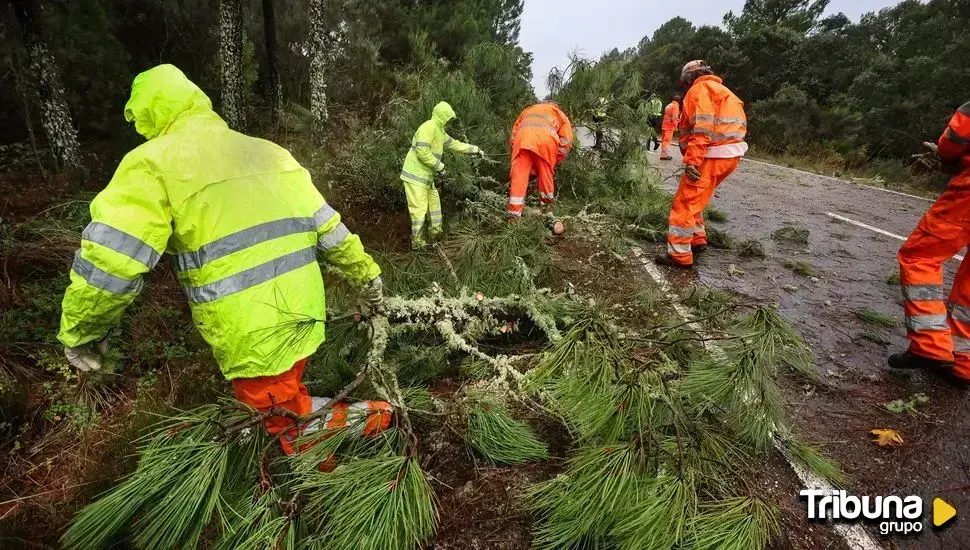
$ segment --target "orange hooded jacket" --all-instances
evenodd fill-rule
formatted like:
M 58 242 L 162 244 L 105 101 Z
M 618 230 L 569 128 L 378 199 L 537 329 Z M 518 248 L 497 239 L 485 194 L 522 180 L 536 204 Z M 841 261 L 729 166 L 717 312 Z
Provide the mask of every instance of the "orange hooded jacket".
M 679 129 L 679 141 L 685 165 L 699 166 L 705 158 L 731 158 L 742 157 L 747 150 L 747 146 L 744 142 L 747 124 L 742 101 L 722 83 L 722 79 L 714 75 L 704 75 L 697 78 L 685 95 Z
M 530 106 L 523 110 L 513 126 L 510 141 L 512 148 L 512 159 L 516 157 L 519 151 L 523 149 L 532 151 L 553 167 L 564 159 L 572 148 L 573 132 L 570 121 L 554 102 L 545 102 Z

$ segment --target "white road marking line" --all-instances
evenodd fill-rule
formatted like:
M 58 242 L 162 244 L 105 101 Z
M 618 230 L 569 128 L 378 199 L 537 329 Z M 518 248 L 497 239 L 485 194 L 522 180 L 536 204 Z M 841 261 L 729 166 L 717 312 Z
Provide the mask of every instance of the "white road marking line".
M 853 181 L 815 173 L 757 160 L 745 157 L 744 161 L 796 172 L 807 175 L 836 181 L 849 184 L 856 186 L 875 190 L 916 199 L 929 202 L 935 202 L 935 200 L 925 197 L 918 196 L 897 191 L 879 187 L 857 183 Z
M 881 546 L 863 526 L 857 523 L 849 524 L 839 522 L 832 524 L 833 528 L 845 541 L 847 546 L 853 550 L 882 550 Z M 675 296 L 672 286 L 657 266 L 643 256 L 643 251 L 638 247 L 633 247 L 632 252 L 639 259 L 645 270 L 658 286 L 663 294 L 672 297 L 671 302 L 675 311 L 685 322 L 692 318 L 687 310 Z M 836 488 L 801 464 L 791 459 L 776 439 L 775 445 L 806 489 L 817 489 L 834 492 Z M 726 357 L 725 351 L 711 341 L 704 341 L 703 346 L 717 359 Z M 697 322 L 687 324 L 690 328 L 699 332 L 705 331 Z
M 884 230 L 846 217 L 829 212 L 825 212 L 826 215 L 832 218 L 864 228 L 872 231 L 904 242 L 907 238 Z M 964 260 L 964 256 L 958 254 L 953 256 L 953 258 L 960 261 Z

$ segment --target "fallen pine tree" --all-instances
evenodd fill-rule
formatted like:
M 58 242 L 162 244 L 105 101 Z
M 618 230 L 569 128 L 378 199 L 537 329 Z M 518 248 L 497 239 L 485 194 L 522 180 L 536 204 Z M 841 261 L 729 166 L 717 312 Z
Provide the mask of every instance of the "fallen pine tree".
M 307 431 L 297 442 L 299 453 L 286 457 L 260 426 L 267 415 L 230 400 L 166 417 L 142 442 L 136 472 L 77 514 L 61 541 L 65 548 L 99 548 L 126 536 L 140 549 L 195 548 L 204 542 L 217 548 L 416 548 L 433 540 L 437 522 L 435 497 L 419 460 L 424 446 L 410 419 L 416 417 L 459 419 L 463 440 L 478 456 L 497 465 L 546 459 L 546 446 L 527 424 L 513 417 L 522 406 L 543 410 L 566 429 L 574 444 L 564 473 L 526 489 L 524 497 L 535 515 L 534 547 L 548 549 L 606 545 L 622 548 L 761 548 L 779 531 L 779 508 L 761 497 L 749 481 L 778 441 L 818 470 L 837 479 L 837 469 L 791 435 L 776 377 L 784 365 L 808 373 L 811 358 L 798 336 L 770 308 L 747 306 L 748 314 L 735 316 L 738 306 L 722 313 L 731 319 L 717 338 L 726 342 L 724 356 L 712 357 L 695 344 L 685 360 L 666 353 L 686 340 L 704 340 L 681 323 L 642 327 L 621 326 L 586 297 L 537 288 L 536 280 L 551 262 L 544 221 L 529 216 L 519 224 L 486 227 L 475 216 L 434 251 L 391 259 L 386 274 L 391 295 L 381 310 L 361 319 L 346 314 L 330 319 L 328 340 L 307 376 L 312 388 L 314 372 L 355 369 L 323 409 L 293 420 Z M 337 400 L 349 397 L 384 399 L 394 406 L 395 425 L 376 437 L 356 437 L 352 425 L 328 429 L 320 422 Z M 416 350 L 434 350 L 447 363 L 463 363 L 463 386 L 444 403 L 421 387 L 401 385 Z M 285 328 L 297 338 L 320 319 L 297 319 Z M 484 351 L 483 341 L 493 350 L 497 338 L 504 352 Z M 318 470 L 325 461 L 336 465 L 329 473 Z M 525 339 L 536 344 L 524 351 L 518 344 Z

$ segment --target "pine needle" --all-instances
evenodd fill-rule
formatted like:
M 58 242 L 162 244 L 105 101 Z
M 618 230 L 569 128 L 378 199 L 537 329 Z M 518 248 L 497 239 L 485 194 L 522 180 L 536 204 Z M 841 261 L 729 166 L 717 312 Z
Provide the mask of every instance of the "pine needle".
M 692 547 L 701 550 L 748 550 L 764 548 L 770 539 L 780 531 L 780 513 L 777 507 L 767 504 L 756 498 L 744 497 L 724 500 L 720 502 L 701 504 L 699 515 L 695 517 L 691 525 Z
M 432 492 L 417 462 L 406 457 L 385 454 L 374 458 L 358 459 L 339 466 L 333 472 L 304 475 L 294 488 L 307 498 L 304 515 L 325 542 L 327 548 L 334 550 L 396 550 L 415 547 L 428 541 L 435 533 L 437 521 Z
M 500 395 L 480 390 L 468 390 L 467 400 L 469 405 L 466 442 L 482 456 L 494 464 L 516 464 L 531 460 L 543 460 L 548 456 L 545 444 L 537 440 L 528 424 L 512 418 Z
M 894 327 L 898 326 L 898 321 L 893 317 L 865 307 L 854 309 L 853 314 L 865 323 L 871 326 L 886 327 Z

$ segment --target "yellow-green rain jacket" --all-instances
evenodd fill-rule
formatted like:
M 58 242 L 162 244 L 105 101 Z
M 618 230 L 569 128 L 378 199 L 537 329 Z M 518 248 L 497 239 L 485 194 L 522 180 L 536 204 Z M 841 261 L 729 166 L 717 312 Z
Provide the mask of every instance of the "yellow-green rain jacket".
M 233 132 L 212 109 L 210 99 L 175 66 L 161 65 L 136 76 L 124 115 L 148 141 L 125 155 L 109 184 L 91 203 L 92 222 L 86 228 L 70 274 L 71 283 L 63 299 L 59 341 L 72 348 L 101 338 L 117 325 L 122 314 L 144 286 L 142 278 L 165 253 L 173 255 L 197 327 L 211 347 L 226 379 L 274 375 L 290 369 L 294 362 L 313 353 L 324 339 L 323 323 L 314 323 L 309 331 L 299 332 L 296 322 L 325 317 L 325 294 L 316 249 L 355 283 L 363 285 L 379 276 L 380 269 L 311 182 L 311 176 L 286 150 L 270 142 Z
M 464 143 L 449 136 L 445 130 L 445 125 L 456 117 L 455 110 L 446 102 L 439 102 L 433 109 L 431 119 L 421 124 L 413 136 L 410 150 L 406 156 L 400 178 L 405 182 L 418 184 L 428 188 L 433 187 L 435 175 L 446 169 L 442 161 L 442 155 L 445 147 L 454 152 L 469 154 L 478 154 L 480 149 L 476 146 Z

